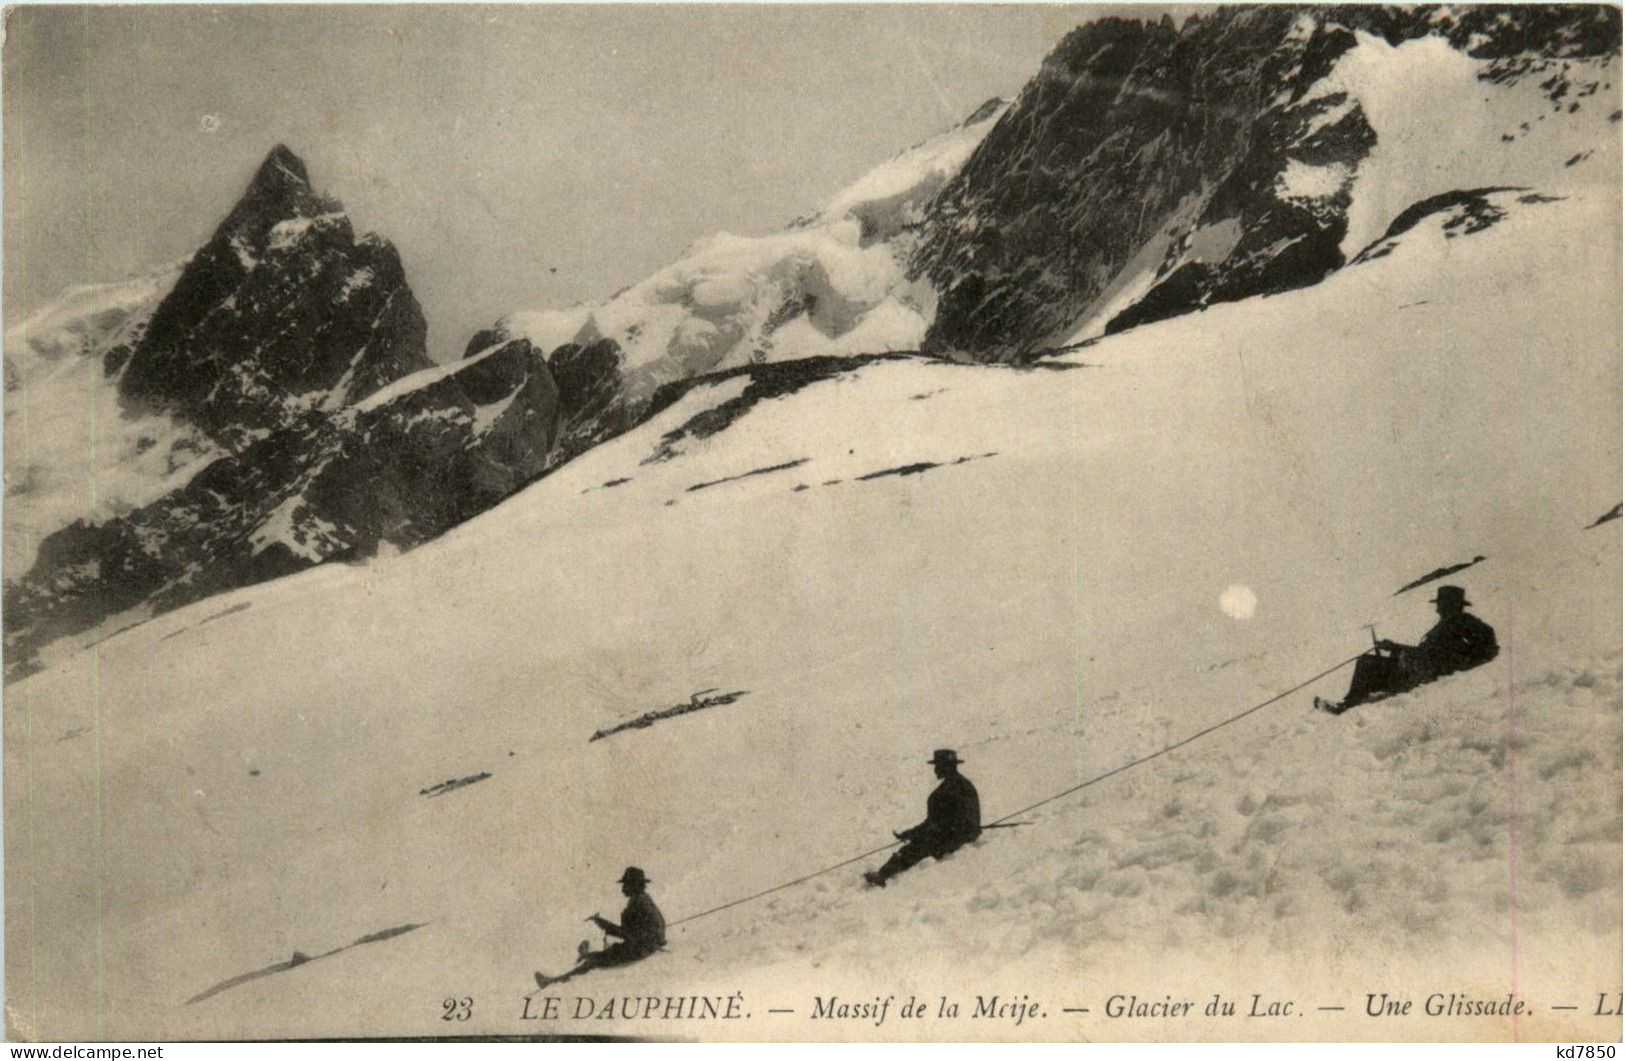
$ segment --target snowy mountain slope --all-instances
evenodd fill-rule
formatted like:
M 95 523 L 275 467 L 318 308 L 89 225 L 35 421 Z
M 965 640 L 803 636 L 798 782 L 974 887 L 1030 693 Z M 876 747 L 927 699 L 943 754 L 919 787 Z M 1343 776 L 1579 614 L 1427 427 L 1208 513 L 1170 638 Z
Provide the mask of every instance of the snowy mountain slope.
M 1607 167 L 1583 168 L 1592 151 L 1617 139 L 1620 24 L 1617 9 L 1602 6 L 1546 8 L 1237 5 L 1174 25 L 1107 18 L 1071 32 L 930 208 L 910 273 L 929 280 L 939 299 L 925 349 L 977 359 L 1009 359 L 1226 301 L 1308 285 L 1349 260 L 1409 203 L 1448 190 L 1508 184 L 1550 186 L 1605 178 Z
M 393 247 L 375 234 L 356 235 L 340 203 L 313 190 L 301 160 L 280 144 L 262 162 L 239 200 L 202 249 L 177 268 L 139 281 L 73 291 L 7 333 L 6 671 L 8 678 L 42 666 L 41 649 L 64 638 L 50 654 L 75 650 L 181 604 L 334 559 L 368 557 L 383 543 L 408 548 L 501 499 L 543 471 L 558 423 L 557 390 L 542 358 L 523 340 L 489 343 L 449 366 L 432 367 L 423 348 L 424 321 Z
M 614 408 L 575 431 L 567 423 L 565 453 L 569 457 L 634 421 L 660 385 L 739 365 L 825 354 L 855 354 L 919 348 L 933 308 L 930 289 L 906 280 L 904 269 L 927 203 L 949 180 L 1004 111 L 1003 101 L 990 100 L 960 125 L 907 150 L 861 177 L 815 214 L 767 237 L 742 237 L 722 232 L 696 242 L 679 260 L 598 305 L 513 313 L 495 325 L 494 337 L 527 337 L 539 350 L 600 346 L 613 355 Z
M 464 359 L 406 376 L 333 413 L 313 411 L 237 452 L 219 457 L 185 483 L 144 506 L 92 526 L 78 521 L 44 539 L 36 565 L 5 587 L 8 672 L 26 672 L 182 604 L 336 559 L 352 561 L 372 555 L 383 542 L 400 549 L 417 545 L 507 496 L 542 472 L 557 425 L 557 391 L 541 357 L 525 340 L 510 340 Z
M 31 564 L 42 538 L 77 518 L 105 519 L 141 506 L 178 486 L 219 449 L 198 430 L 163 412 L 139 412 L 123 407 L 115 380 L 104 373 L 102 356 L 109 348 L 133 341 L 145 327 L 156 305 L 172 287 L 182 267 L 178 265 L 128 282 L 72 288 L 28 318 L 7 328 L 5 335 L 5 500 L 4 570 L 10 578 Z
M 129 282 L 73 288 L 6 333 L 7 581 L 23 578 L 46 537 L 75 523 L 98 526 L 173 493 L 217 457 L 237 454 L 315 410 L 331 411 L 429 363 L 424 348 L 424 323 L 393 246 L 376 235 L 356 233 L 341 203 L 314 190 L 301 159 L 279 144 L 260 163 L 240 197 L 206 243 L 183 262 Z
M 28 374 L 29 360 L 54 361 L 106 347 L 119 340 L 130 338 L 125 333 L 144 324 L 156 303 L 170 291 L 182 268 L 180 263 L 146 276 L 116 283 L 85 285 L 70 288 L 20 323 L 7 327 L 7 347 L 15 351 L 19 363 L 12 368 L 20 383 Z
M 33 650 L 62 635 L 72 650 L 181 601 L 374 547 L 377 534 L 315 509 L 280 538 L 297 544 L 312 535 L 324 545 L 296 548 L 286 564 L 247 563 L 241 548 L 259 540 L 262 520 L 289 521 L 297 481 L 332 472 L 322 458 L 349 427 L 329 417 L 357 400 L 369 402 L 427 365 L 422 320 L 392 247 L 375 236 L 355 236 L 341 205 L 311 188 L 303 162 L 279 144 L 209 242 L 181 268 L 132 283 L 72 291 L 7 335 L 9 528 L 6 537 L 10 674 L 36 665 Z M 907 231 L 1002 110 L 992 100 L 959 127 L 902 153 L 847 189 L 822 211 L 775 236 L 753 241 L 722 234 L 701 243 L 684 259 L 599 307 L 514 315 L 472 339 L 465 358 L 519 338 L 552 355 L 547 399 L 530 410 L 560 422 L 525 438 L 550 440 L 537 452 L 508 454 L 496 478 L 512 487 L 636 422 L 660 385 L 751 360 L 916 347 L 924 333 L 925 313 L 901 275 Z M 490 496 L 490 481 L 465 489 L 442 467 L 402 481 L 446 483 L 447 498 L 390 499 L 384 510 L 419 509 L 381 529 L 384 539 L 403 546 L 433 535 L 451 512 L 468 514 L 467 495 Z M 254 503 L 219 501 L 239 489 L 183 490 L 199 469 L 227 455 L 216 475 L 256 486 Z M 168 529 L 138 534 L 124 517 Z M 43 541 L 66 533 L 37 565 Z
M 551 355 L 565 411 L 554 466 L 636 423 L 658 387 L 738 364 L 913 348 L 968 361 L 1019 359 L 1206 306 L 1311 284 L 1352 258 L 1412 203 L 1450 191 L 1503 186 L 1561 188 L 1607 180 L 1607 166 L 1592 159 L 1618 140 L 1619 15 L 1612 8 L 1340 7 L 1234 6 L 1185 22 L 1099 19 L 1067 35 L 1012 105 L 992 100 L 959 127 L 899 155 L 784 232 L 754 240 L 722 234 L 697 242 L 681 260 L 598 305 L 516 313 L 471 340 L 473 346 L 520 334 Z
M 816 213 L 769 237 L 711 236 L 667 268 L 595 306 L 515 314 L 471 338 L 465 358 L 520 338 L 545 355 L 552 389 L 538 383 L 531 412 L 557 425 L 519 433 L 542 452 L 506 452 L 471 491 L 447 470 L 459 451 L 440 438 L 426 467 L 381 460 L 403 476 L 384 523 L 338 520 L 346 491 L 325 490 L 329 511 L 304 517 L 327 546 L 294 549 L 293 567 L 421 541 L 487 501 L 639 423 L 663 387 L 749 364 L 922 348 L 965 360 L 1019 359 L 1209 305 L 1310 284 L 1367 250 L 1393 219 L 1434 198 L 1514 186 L 1553 196 L 1610 186 L 1619 144 L 1619 14 L 1614 8 L 1232 8 L 1184 24 L 1102 20 L 1069 34 L 1012 106 L 991 100 L 963 123 L 875 168 Z M 107 313 L 72 299 L 35 330 L 55 369 L 10 394 L 18 459 L 7 465 L 19 532 L 7 536 L 8 619 L 9 675 L 51 637 L 71 636 L 76 649 L 182 599 L 284 573 L 288 565 L 245 564 L 237 544 L 256 539 L 262 519 L 290 525 L 282 541 L 303 541 L 290 510 L 216 502 L 263 473 L 279 505 L 345 427 L 321 419 L 425 366 L 422 316 L 387 241 L 354 233 L 341 205 L 312 188 L 301 160 L 280 144 L 266 157 L 242 198 L 155 305 L 134 312 L 142 290 L 111 294 Z M 189 498 L 181 489 L 222 450 L 234 488 Z M 82 431 L 25 430 L 59 418 Z M 97 359 L 117 382 L 117 398 L 94 373 Z M 473 416 L 454 398 L 441 418 Z M 143 521 L 167 526 L 163 533 L 132 532 Z M 59 337 L 82 356 L 61 358 Z
M 1619 1021 L 1551 1010 L 1571 984 L 1614 985 L 1620 945 L 1620 521 L 1584 529 L 1618 501 L 1621 283 L 1612 188 L 1549 201 L 1497 192 L 1495 224 L 1463 225 L 1458 203 L 1395 235 L 1392 248 L 1307 289 L 1228 305 L 1106 338 L 1047 369 L 882 360 L 752 400 L 750 375 L 699 384 L 655 417 L 419 550 L 365 565 L 325 567 L 162 616 L 8 689 L 5 738 L 8 1022 L 19 1037 L 438 1034 L 448 993 L 477 999 L 462 1033 L 607 1032 L 708 1037 L 1179 1038 L 1180 1025 L 1103 1018 L 1107 993 L 1277 992 L 1302 1004 L 1361 1005 L 1356 987 L 1410 968 L 1416 984 L 1538 1002 L 1516 1030 L 1503 1019 L 1236 1021 L 1233 1037 L 1614 1038 Z M 1371 621 L 1384 636 L 1413 639 L 1431 620 L 1424 602 L 1393 590 L 1444 562 L 1481 553 L 1489 559 L 1457 577 L 1505 646 L 1495 664 L 1337 719 L 1310 712 L 1307 697 L 1340 693 L 1346 671 L 1185 749 L 1034 813 L 1033 822 L 869 892 L 854 867 L 674 930 L 668 953 L 570 984 L 563 996 L 746 994 L 748 1023 L 522 1022 L 531 970 L 564 967 L 590 911 L 616 909 L 615 875 L 636 862 L 673 920 L 852 856 L 919 817 L 932 747 L 956 746 L 995 817 L 1225 718 L 1361 650 Z M 814 994 L 1040 993 L 1049 1016 L 1033 1023 L 808 1024 Z M 591 733 L 711 687 L 749 691 L 738 701 L 589 743 Z M 407 924 L 416 929 L 191 999 L 241 974 Z M 1257 597 L 1249 619 L 1219 606 L 1234 584 Z M 424 788 L 482 772 L 491 776 L 438 797 Z

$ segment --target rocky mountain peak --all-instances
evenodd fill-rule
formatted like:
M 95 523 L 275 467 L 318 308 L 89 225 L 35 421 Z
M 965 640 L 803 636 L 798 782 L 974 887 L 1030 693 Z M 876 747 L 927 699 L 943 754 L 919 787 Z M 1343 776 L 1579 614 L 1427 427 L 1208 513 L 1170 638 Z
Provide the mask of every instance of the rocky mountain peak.
M 284 144 L 278 143 L 270 150 L 258 169 L 249 189 L 251 195 L 257 190 L 290 183 L 308 188 L 310 184 L 307 169 L 303 160 Z
M 318 194 L 311 184 L 305 162 L 284 145 L 279 144 L 266 155 L 240 198 L 215 232 L 211 244 L 224 236 L 228 242 L 236 241 L 234 248 L 251 251 L 264 249 L 272 227 L 283 220 L 302 217 L 316 217 L 330 213 L 343 213 L 342 203 Z
M 1536 120 L 1569 120 L 1611 76 L 1595 65 L 1620 52 L 1620 14 L 1613 7 L 1266 6 L 1229 6 L 1176 27 L 1172 20 L 1100 19 L 1069 32 L 928 210 L 910 276 L 931 282 L 939 304 L 923 346 L 928 352 L 977 360 L 1021 360 L 1062 344 L 1225 302 L 1312 284 L 1349 261 L 1360 238 L 1375 238 L 1369 212 L 1403 210 L 1409 185 L 1364 168 L 1388 132 L 1371 110 L 1374 100 L 1395 126 L 1392 85 L 1439 75 L 1442 48 L 1461 56 L 1453 69 L 1477 68 L 1450 90 L 1459 98 L 1490 103 L 1472 83 L 1503 86 L 1538 72 L 1545 93 L 1523 91 L 1518 117 L 1460 155 L 1482 160 L 1487 175 L 1462 175 L 1477 184 L 1504 183 L 1506 173 L 1524 178 L 1547 161 L 1511 148 Z M 1419 184 L 1413 199 L 1450 190 L 1427 185 L 1447 162 L 1434 158 L 1403 171 Z M 1405 150 L 1425 151 L 1424 139 L 1412 136 Z M 1576 97 L 1563 98 L 1572 75 Z M 1577 63 L 1593 64 L 1583 78 Z
M 435 367 L 424 354 L 425 323 L 393 246 L 375 235 L 356 236 L 341 203 L 313 189 L 304 162 L 279 144 L 261 162 L 242 195 L 201 250 L 159 282 L 87 294 L 82 314 L 120 335 L 109 347 L 76 345 L 124 406 L 170 415 L 131 419 L 164 424 L 201 454 L 191 475 L 170 477 L 115 514 L 87 513 L 42 536 L 31 569 L 8 571 L 4 604 L 8 675 L 36 668 L 35 652 L 53 640 L 82 634 L 134 607 L 159 612 L 217 593 L 329 561 L 371 556 L 382 543 L 409 548 L 492 506 L 547 470 L 560 420 L 560 396 L 543 355 L 526 338 L 488 334 L 459 362 Z M 53 324 L 47 336 L 17 335 L 18 345 L 31 350 L 48 338 L 50 352 L 86 329 Z M 53 376 L 40 372 L 37 386 L 49 387 Z M 164 476 L 183 467 L 171 460 Z
M 424 347 L 425 323 L 393 246 L 373 236 L 357 237 L 341 202 L 313 190 L 304 161 L 280 143 L 267 154 L 240 198 L 206 244 L 192 258 L 138 341 L 107 352 L 107 372 L 120 374 L 120 394 L 132 404 L 163 407 L 197 425 L 228 448 L 236 449 L 266 431 L 285 426 L 307 409 L 335 409 L 430 363 Z

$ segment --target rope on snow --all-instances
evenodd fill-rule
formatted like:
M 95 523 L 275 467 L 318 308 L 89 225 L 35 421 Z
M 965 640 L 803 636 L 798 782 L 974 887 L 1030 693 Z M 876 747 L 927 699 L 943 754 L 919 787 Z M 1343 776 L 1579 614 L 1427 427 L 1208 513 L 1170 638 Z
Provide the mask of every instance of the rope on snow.
M 1324 678 L 1357 660 L 1363 652 L 1346 659 L 1261 702 L 1164 747 L 984 824 L 983 829 L 999 825 L 1179 749 L 1222 728 L 1249 716 Z M 902 841 L 894 841 L 792 880 L 670 922 L 670 928 L 703 918 L 801 884 L 898 846 Z

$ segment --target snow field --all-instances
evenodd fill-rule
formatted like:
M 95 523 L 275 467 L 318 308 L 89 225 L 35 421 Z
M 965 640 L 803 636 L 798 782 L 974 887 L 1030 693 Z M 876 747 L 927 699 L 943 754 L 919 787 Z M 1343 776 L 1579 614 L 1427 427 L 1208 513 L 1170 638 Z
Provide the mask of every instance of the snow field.
M 851 857 L 921 817 L 932 747 L 958 748 L 992 818 L 1179 739 L 1361 650 L 1370 621 L 1386 636 L 1412 641 L 1431 621 L 1424 590 L 1390 594 L 1435 565 L 1486 555 L 1461 581 L 1507 650 L 1493 665 L 1335 720 L 1310 712 L 1309 695 L 1340 695 L 1347 671 L 1173 754 L 1034 813 L 1035 822 L 866 892 L 854 867 L 676 930 L 668 954 L 571 984 L 583 994 L 747 994 L 753 1005 L 809 1007 L 814 994 L 872 984 L 880 994 L 1075 985 L 1080 1005 L 1219 982 L 1347 1002 L 1356 973 L 1436 963 L 1442 989 L 1538 991 L 1618 970 L 1619 523 L 1581 530 L 1618 500 L 1618 255 L 1588 237 L 1619 220 L 1613 194 L 1577 192 L 1561 202 L 1513 204 L 1501 224 L 1454 240 L 1426 221 L 1393 252 L 1297 293 L 1227 305 L 1111 338 L 1064 359 L 1074 369 L 1021 371 L 909 361 L 877 363 L 755 406 L 723 431 L 649 464 L 661 435 L 744 390 L 741 380 L 701 386 L 659 416 L 422 549 L 360 567 L 323 568 L 169 613 L 8 689 L 6 724 L 8 967 L 16 1029 L 40 1037 L 439 1033 L 440 1000 L 453 993 L 483 1000 L 467 1032 L 515 1032 L 532 969 L 566 965 L 591 911 L 617 912 L 616 875 L 636 862 L 671 920 Z M 184 999 L 243 972 L 409 922 L 426 927 L 183 1005 Z M 589 744 L 595 730 L 710 687 L 749 690 L 739 701 Z M 1406 1026 L 1405 1035 L 1506 1037 L 1493 1022 Z M 1004 1026 L 950 1023 L 877 1034 L 999 1037 Z M 1312 1016 L 1290 1026 L 1238 1026 L 1241 1037 L 1301 1037 L 1328 1028 Z M 1256 594 L 1253 618 L 1233 619 L 1219 602 L 1233 584 Z M 488 769 L 492 778 L 431 800 L 420 788 Z M 694 1034 L 773 1036 L 760 1013 L 752 1023 Z M 798 460 L 806 463 L 697 491 L 690 486 Z M 1110 1025 L 1117 1036 L 1158 1038 L 1167 1028 Z M 922 461 L 941 465 L 912 475 L 858 478 Z M 1019 1034 L 1069 1036 L 1077 1026 L 1050 1021 Z M 868 1027 L 825 1025 L 830 1037 L 874 1036 Z

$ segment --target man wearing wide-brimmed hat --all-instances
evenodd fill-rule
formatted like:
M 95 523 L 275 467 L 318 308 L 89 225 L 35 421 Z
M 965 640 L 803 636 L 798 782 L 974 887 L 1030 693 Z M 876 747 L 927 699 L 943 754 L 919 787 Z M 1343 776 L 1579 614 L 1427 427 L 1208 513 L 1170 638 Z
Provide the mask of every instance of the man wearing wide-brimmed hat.
M 601 951 L 591 952 L 586 941 L 581 944 L 578 966 L 554 978 L 537 971 L 535 978 L 539 987 L 548 987 L 595 968 L 626 964 L 644 958 L 665 946 L 665 919 L 646 890 L 650 879 L 640 867 L 629 866 L 618 880 L 628 901 L 618 925 L 596 914 L 588 918 L 606 934 L 619 940 Z
M 980 836 L 981 828 L 979 796 L 973 784 L 959 772 L 958 767 L 963 762 L 952 749 L 937 749 L 930 762 L 941 782 L 928 798 L 926 820 L 911 828 L 893 834 L 906 843 L 878 870 L 864 873 L 864 877 L 871 885 L 883 887 L 888 879 L 928 857 L 941 858 Z
M 1316 705 L 1335 714 L 1365 702 L 1400 693 L 1443 676 L 1485 664 L 1498 656 L 1498 647 L 1493 627 L 1465 611 L 1470 605 L 1461 586 L 1442 585 L 1431 600 L 1441 618 L 1416 647 L 1383 640 L 1357 661 L 1348 695 L 1337 705 L 1317 698 Z

